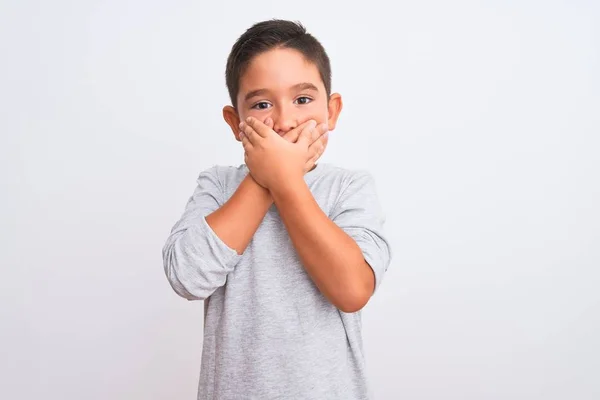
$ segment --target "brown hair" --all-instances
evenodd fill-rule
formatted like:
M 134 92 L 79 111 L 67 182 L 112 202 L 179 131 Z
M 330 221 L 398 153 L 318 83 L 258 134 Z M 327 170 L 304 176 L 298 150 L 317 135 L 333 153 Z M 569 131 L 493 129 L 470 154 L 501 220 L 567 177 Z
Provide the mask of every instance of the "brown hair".
M 326 90 L 327 98 L 331 93 L 331 70 L 329 58 L 322 45 L 317 39 L 307 32 L 305 27 L 301 23 L 284 20 L 274 19 L 254 24 L 239 37 L 233 46 L 227 60 L 226 69 L 226 84 L 233 107 L 237 108 L 237 98 L 241 79 L 251 61 L 255 56 L 275 48 L 285 48 L 294 49 L 302 53 L 306 59 L 316 65 Z

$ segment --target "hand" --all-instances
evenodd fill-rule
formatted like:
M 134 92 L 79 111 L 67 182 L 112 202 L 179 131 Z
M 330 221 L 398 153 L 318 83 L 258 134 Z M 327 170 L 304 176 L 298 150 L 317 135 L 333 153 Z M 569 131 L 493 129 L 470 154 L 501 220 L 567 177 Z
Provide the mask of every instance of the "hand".
M 312 170 L 318 160 L 324 152 L 328 143 L 328 136 L 327 127 L 324 126 L 325 131 L 324 135 L 322 129 L 312 130 L 311 143 L 309 147 L 310 158 L 306 162 L 304 170 L 305 173 Z M 291 143 L 296 143 L 301 133 L 305 128 L 309 124 L 310 120 L 308 120 L 281 136 Z M 264 123 L 271 129 L 274 127 L 272 118 L 267 118 Z
M 298 135 L 296 142 L 292 143 L 281 137 L 268 126 L 255 118 L 249 117 L 246 122 L 240 123 L 241 137 L 245 152 L 245 160 L 252 176 L 260 185 L 268 189 L 302 178 L 305 172 L 310 170 L 322 153 L 327 141 L 327 124 L 322 124 L 317 128 L 314 119 L 301 125 L 302 130 L 297 128 L 294 132 L 288 132 L 287 139 L 294 140 L 294 135 Z M 319 140 L 323 135 L 323 139 Z

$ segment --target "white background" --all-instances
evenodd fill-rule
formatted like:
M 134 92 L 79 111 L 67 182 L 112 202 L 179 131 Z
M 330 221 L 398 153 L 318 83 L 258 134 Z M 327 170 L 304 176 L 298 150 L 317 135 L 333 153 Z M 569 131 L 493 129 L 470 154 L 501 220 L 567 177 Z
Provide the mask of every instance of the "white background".
M 346 104 L 323 161 L 351 168 L 369 168 L 378 183 L 394 257 L 381 289 L 364 311 L 364 336 L 369 372 L 377 399 L 562 399 L 587 400 L 600 399 L 600 7 L 593 1 L 382 2 L 350 3 L 327 1 L 282 2 L 120 1 L 16 1 L 0 3 L 0 207 L 1 261 L 0 399 L 195 399 L 202 339 L 202 302 L 187 302 L 174 294 L 162 273 L 161 247 L 192 192 L 198 172 L 215 164 L 238 164 L 243 161 L 241 149 L 222 120 L 220 108 L 228 102 L 224 79 L 225 59 L 234 40 L 254 22 L 275 17 L 300 20 L 325 45 L 333 64 L 333 89 L 342 94 Z

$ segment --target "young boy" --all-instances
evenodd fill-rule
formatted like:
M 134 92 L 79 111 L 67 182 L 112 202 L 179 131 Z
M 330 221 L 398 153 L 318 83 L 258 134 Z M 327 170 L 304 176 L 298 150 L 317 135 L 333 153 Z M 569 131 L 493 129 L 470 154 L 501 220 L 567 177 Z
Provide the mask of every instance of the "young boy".
M 333 399 L 348 400 L 369 398 L 361 334 L 360 312 L 381 282 L 390 262 L 390 248 L 383 231 L 384 217 L 378 201 L 374 181 L 370 174 L 317 163 L 327 144 L 327 132 L 334 130 L 342 105 L 341 95 L 331 92 L 331 76 L 329 59 L 321 44 L 298 23 L 271 19 L 252 26 L 235 43 L 228 58 L 226 69 L 226 81 L 232 105 L 223 108 L 223 117 L 245 149 L 245 164 L 238 167 L 215 166 L 200 173 L 194 195 L 189 199 L 182 217 L 174 226 L 163 249 L 164 271 L 175 292 L 188 300 L 204 300 L 204 336 L 198 399 L 293 399 Z

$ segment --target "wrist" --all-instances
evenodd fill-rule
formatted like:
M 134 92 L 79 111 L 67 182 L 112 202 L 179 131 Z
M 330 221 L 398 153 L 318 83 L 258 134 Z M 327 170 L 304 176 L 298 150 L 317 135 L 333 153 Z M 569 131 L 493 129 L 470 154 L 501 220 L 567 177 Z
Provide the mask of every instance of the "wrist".
M 270 205 L 274 202 L 273 201 L 271 194 L 269 190 L 260 185 L 253 177 L 249 172 L 244 179 L 242 183 L 249 188 L 247 189 L 252 192 L 253 196 L 263 203 Z
M 273 185 L 270 189 L 270 194 L 273 200 L 278 199 L 282 199 L 288 196 L 292 196 L 304 187 L 307 187 L 303 177 L 299 176 L 300 177 L 293 177 L 286 179 L 281 180 L 277 185 Z

